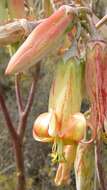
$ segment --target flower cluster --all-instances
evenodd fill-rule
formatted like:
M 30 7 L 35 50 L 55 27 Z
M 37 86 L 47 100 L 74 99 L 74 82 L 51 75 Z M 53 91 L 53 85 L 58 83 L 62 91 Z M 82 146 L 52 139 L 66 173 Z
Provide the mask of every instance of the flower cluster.
M 79 190 L 87 189 L 87 185 L 83 188 L 83 184 L 89 184 L 91 190 L 90 183 L 94 174 L 94 168 L 90 165 L 93 159 L 95 159 L 94 152 L 94 145 L 92 143 L 95 139 L 98 140 L 98 135 L 101 131 L 106 134 L 107 130 L 107 44 L 103 41 L 97 39 L 97 35 L 92 40 L 92 33 L 90 36 L 90 29 L 88 35 L 83 31 L 83 21 L 80 25 L 81 20 L 88 11 L 84 12 L 85 8 L 74 7 L 63 5 L 50 16 L 37 26 L 14 55 L 11 59 L 6 70 L 6 74 L 11 74 L 27 70 L 38 62 L 44 58 L 42 57 L 49 55 L 53 49 L 58 50 L 60 46 L 60 60 L 57 66 L 55 74 L 50 91 L 48 111 L 39 115 L 36 119 L 33 126 L 33 136 L 35 140 L 42 142 L 50 142 L 53 144 L 52 149 L 52 154 L 51 154 L 53 162 L 60 162 L 55 179 L 55 184 L 60 185 L 68 180 L 71 166 L 75 165 L 75 169 L 77 188 Z M 81 113 L 81 105 L 84 95 L 90 101 L 90 113 L 88 118 L 87 113 Z M 92 27 L 92 23 L 89 22 L 86 28 Z M 92 133 L 91 139 L 90 136 L 90 129 Z M 91 32 L 96 30 L 91 28 Z M 80 10 L 84 11 L 80 14 Z M 87 175 L 86 182 L 84 180 Z M 83 36 L 85 33 L 85 39 Z M 71 44 L 73 48 L 70 48 Z M 89 137 L 91 140 L 87 140 Z M 81 57 L 83 58 L 81 62 Z

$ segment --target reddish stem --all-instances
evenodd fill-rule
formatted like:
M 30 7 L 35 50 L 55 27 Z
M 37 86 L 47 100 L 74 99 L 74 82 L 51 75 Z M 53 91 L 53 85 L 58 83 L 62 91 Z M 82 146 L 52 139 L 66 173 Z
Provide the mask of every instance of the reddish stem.
M 14 150 L 16 165 L 16 173 L 17 179 L 16 190 L 25 190 L 26 188 L 25 173 L 24 167 L 24 163 L 23 148 L 23 144 L 21 144 L 20 139 L 19 137 L 18 140 L 14 142 Z
M 16 74 L 15 79 L 15 86 L 16 96 L 18 107 L 19 114 L 21 114 L 23 111 L 23 105 L 20 91 L 20 79 L 21 75 L 20 74 Z
M 20 144 L 20 140 L 16 131 L 12 123 L 9 113 L 7 106 L 6 106 L 4 97 L 2 95 L 3 93 L 0 87 L 0 103 L 1 109 L 3 113 L 5 119 L 6 125 L 9 131 L 13 142 L 14 150 L 15 158 L 16 162 L 17 174 L 17 183 L 16 190 L 25 190 L 25 183 L 24 168 L 24 161 L 23 156 L 22 145 Z
M 7 127 L 13 140 L 15 140 L 17 138 L 17 134 L 12 122 L 12 120 L 11 120 L 9 112 L 5 103 L 5 100 L 2 94 L 3 94 L 1 87 L 0 85 L 0 104 L 2 113 L 3 113 L 6 124 Z
M 21 113 L 19 111 L 19 113 L 21 116 L 19 121 L 19 125 L 17 130 L 20 137 L 20 139 L 24 140 L 23 139 L 27 123 L 27 119 L 33 103 L 35 92 L 37 82 L 39 78 L 40 67 L 40 63 L 36 65 L 36 74 L 35 72 L 32 80 L 32 82 L 31 87 L 28 98 L 24 111 Z M 19 86 L 18 88 L 20 88 Z
M 27 124 L 27 119 L 32 106 L 35 92 L 36 85 L 39 77 L 40 66 L 40 62 L 36 67 L 36 73 L 34 73 L 33 79 L 30 91 L 28 98 L 28 99 L 27 103 L 24 110 L 23 108 L 23 104 L 20 91 L 20 76 L 18 75 L 16 75 L 15 82 L 16 95 L 18 107 L 19 113 L 19 125 L 17 129 L 17 132 L 16 130 L 12 123 L 8 109 L 5 103 L 5 100 L 2 94 L 4 93 L 2 91 L 0 87 L 0 103 L 1 109 L 3 113 L 5 119 L 6 125 L 9 131 L 12 138 L 14 148 L 14 152 L 16 164 L 17 174 L 17 181 L 16 190 L 24 190 L 26 189 L 25 176 L 24 166 L 23 149 L 23 139 L 25 132 L 25 131 Z

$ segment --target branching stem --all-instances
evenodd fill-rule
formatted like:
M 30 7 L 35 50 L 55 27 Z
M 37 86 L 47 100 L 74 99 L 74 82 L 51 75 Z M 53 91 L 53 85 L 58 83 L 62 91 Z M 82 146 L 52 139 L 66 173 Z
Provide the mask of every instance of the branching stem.
M 20 74 L 16 74 L 15 77 L 15 84 L 16 96 L 17 102 L 19 113 L 20 115 L 23 111 L 23 106 L 22 99 L 20 91 L 20 79 L 21 75 Z
M 17 138 L 17 134 L 14 126 L 13 125 L 9 112 L 5 102 L 5 100 L 3 96 L 3 92 L 1 86 L 0 88 L 0 104 L 1 110 L 3 114 L 6 124 L 7 127 L 13 140 L 15 140 Z

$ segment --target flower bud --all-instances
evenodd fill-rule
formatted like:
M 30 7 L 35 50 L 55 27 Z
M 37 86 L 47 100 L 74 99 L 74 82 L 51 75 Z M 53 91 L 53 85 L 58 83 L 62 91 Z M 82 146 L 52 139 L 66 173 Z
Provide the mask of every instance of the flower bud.
M 56 11 L 49 17 L 43 22 L 36 27 L 31 33 L 24 43 L 21 45 L 17 51 L 12 57 L 8 65 L 5 73 L 7 74 L 11 74 L 19 72 L 22 72 L 33 66 L 36 63 L 42 59 L 54 49 L 52 48 L 55 48 L 59 46 L 61 41 L 63 40 L 63 37 L 66 31 L 66 30 L 71 23 L 74 18 L 74 13 L 72 12 L 72 8 L 69 6 L 65 5 L 61 7 Z M 68 11 L 71 14 L 67 14 Z

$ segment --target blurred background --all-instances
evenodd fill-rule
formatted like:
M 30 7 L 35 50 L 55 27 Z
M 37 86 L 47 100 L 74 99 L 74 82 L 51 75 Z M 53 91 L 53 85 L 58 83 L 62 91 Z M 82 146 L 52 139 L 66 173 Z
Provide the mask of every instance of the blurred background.
M 48 189 L 55 190 L 75 190 L 75 181 L 73 172 L 71 173 L 71 177 L 70 184 L 65 187 L 55 187 L 54 182 L 54 178 L 57 167 L 57 165 L 51 165 L 51 160 L 49 154 L 51 150 L 51 145 L 46 143 L 40 143 L 34 140 L 32 136 L 32 126 L 35 119 L 40 113 L 47 111 L 48 107 L 48 102 L 49 92 L 57 61 L 57 55 L 51 56 L 41 62 L 41 66 L 40 77 L 37 86 L 33 107 L 30 114 L 27 128 L 24 140 L 24 156 L 26 172 L 28 190 L 50 190 Z M 3 117 L 0 109 L 0 190 L 14 190 L 15 178 L 15 164 L 13 155 L 12 144 L 9 134 L 5 125 Z M 7 64 L 10 58 L 9 52 L 7 48 L 1 47 L 0 50 L 0 82 L 4 90 L 4 96 L 10 112 L 13 119 L 17 126 L 18 120 L 18 113 L 17 109 L 15 93 L 14 84 L 14 76 L 10 77 L 11 76 L 5 76 L 4 73 Z M 25 4 L 26 8 L 26 11 L 31 12 L 27 14 L 29 14 L 34 18 L 38 19 L 43 18 L 44 14 L 43 5 L 43 0 L 27 0 Z M 92 0 L 92 6 L 93 10 L 97 16 L 97 17 L 102 18 L 107 12 L 107 0 Z M 22 92 L 25 102 L 26 100 L 29 89 L 30 83 L 30 77 L 22 79 Z M 28 9 L 27 4 L 29 4 L 30 9 Z M 72 1 L 66 1 L 67 3 Z

